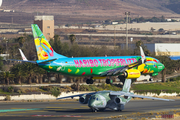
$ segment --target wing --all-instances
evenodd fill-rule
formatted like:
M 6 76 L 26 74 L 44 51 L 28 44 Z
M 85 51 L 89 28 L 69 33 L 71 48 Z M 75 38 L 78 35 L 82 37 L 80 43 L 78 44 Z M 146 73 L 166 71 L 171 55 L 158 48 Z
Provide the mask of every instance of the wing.
M 142 64 L 142 62 L 143 61 L 139 60 L 136 62 L 131 64 L 121 67 L 109 70 L 100 74 L 100 76 L 107 76 L 118 75 L 125 72 L 127 70 L 138 66 Z
M 142 64 L 146 62 L 146 58 L 143 50 L 141 46 L 140 47 L 141 59 L 140 59 L 136 62 L 125 66 L 113 69 L 107 71 L 100 74 L 100 76 L 107 76 L 118 75 L 125 72 L 127 70 L 132 68 L 137 67 Z
M 81 94 L 70 96 L 63 97 L 57 98 L 57 100 L 60 99 L 72 98 L 73 99 L 75 97 L 80 97 L 84 95 L 92 95 L 97 93 L 98 92 L 93 92 L 91 93 Z
M 122 95 L 131 97 L 136 98 L 134 97 L 139 98 L 145 99 L 144 98 L 155 100 L 169 101 L 175 101 L 171 99 L 165 99 L 153 97 L 144 96 L 140 95 L 136 95 L 124 92 L 121 91 L 117 92 L 113 91 L 109 93 L 111 94 L 109 95 L 117 95 L 122 96 Z

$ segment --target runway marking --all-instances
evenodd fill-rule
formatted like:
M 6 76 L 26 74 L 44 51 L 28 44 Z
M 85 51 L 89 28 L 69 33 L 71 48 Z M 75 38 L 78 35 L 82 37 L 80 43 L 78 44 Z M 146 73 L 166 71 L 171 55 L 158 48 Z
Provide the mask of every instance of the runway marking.
M 71 115 L 32 115 L 30 116 L 37 117 L 82 117 L 84 116 Z
M 73 103 L 49 103 L 52 104 L 75 104 Z
M 23 111 L 36 110 L 40 110 L 40 108 L 36 108 L 32 109 L 8 109 L 0 110 L 0 113 L 7 112 L 12 112 Z

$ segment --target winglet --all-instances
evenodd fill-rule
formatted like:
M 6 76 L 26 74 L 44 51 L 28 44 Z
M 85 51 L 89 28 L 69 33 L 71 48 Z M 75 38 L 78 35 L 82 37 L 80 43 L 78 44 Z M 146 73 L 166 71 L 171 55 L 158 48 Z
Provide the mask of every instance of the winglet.
M 143 50 L 141 46 L 140 45 L 140 50 L 142 63 L 144 63 L 146 59 L 146 57 Z
M 24 61 L 28 61 L 21 49 L 19 49 L 21 56 L 23 60 Z

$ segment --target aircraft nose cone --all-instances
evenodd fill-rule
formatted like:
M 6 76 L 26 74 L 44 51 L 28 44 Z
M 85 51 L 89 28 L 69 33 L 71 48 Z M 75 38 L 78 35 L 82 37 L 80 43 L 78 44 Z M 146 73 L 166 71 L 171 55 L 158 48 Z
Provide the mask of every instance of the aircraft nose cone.
M 162 63 L 161 63 L 159 67 L 158 66 L 159 72 L 163 70 L 165 67 Z
M 165 67 L 162 63 L 162 71 Z

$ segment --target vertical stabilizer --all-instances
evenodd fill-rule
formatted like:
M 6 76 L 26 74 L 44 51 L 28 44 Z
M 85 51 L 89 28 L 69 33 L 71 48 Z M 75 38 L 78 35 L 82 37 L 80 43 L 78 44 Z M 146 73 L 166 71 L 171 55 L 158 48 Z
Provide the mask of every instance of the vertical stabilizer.
M 41 31 L 37 24 L 33 24 L 31 25 L 34 38 L 34 40 L 37 52 L 38 60 L 48 60 L 60 58 L 67 58 L 64 56 L 56 53 L 51 46 Z
M 129 92 L 131 85 L 131 81 L 133 80 L 129 79 L 126 79 L 124 84 L 123 87 L 122 91 L 127 92 Z

